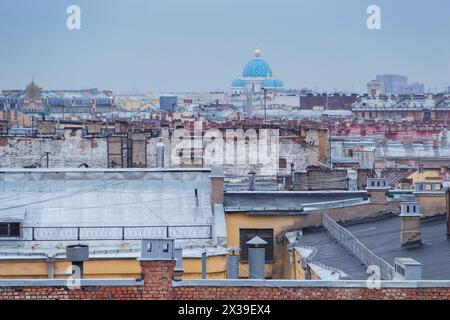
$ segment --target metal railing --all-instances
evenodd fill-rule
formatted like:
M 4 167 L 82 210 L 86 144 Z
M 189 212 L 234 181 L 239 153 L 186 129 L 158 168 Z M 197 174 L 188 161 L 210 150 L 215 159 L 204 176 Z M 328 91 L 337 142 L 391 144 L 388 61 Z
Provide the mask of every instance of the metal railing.
M 395 271 L 393 267 L 384 260 L 376 255 L 356 238 L 356 237 L 345 228 L 341 226 L 335 221 L 328 216 L 327 214 L 323 213 L 322 216 L 322 223 L 325 229 L 329 232 L 332 237 L 338 241 L 340 245 L 341 245 L 349 251 L 367 266 L 372 266 L 374 265 L 380 267 L 380 276 L 382 280 L 392 280 L 394 277 Z
M 173 225 L 171 226 L 136 226 L 96 227 L 22 227 L 20 229 L 20 236 L 0 237 L 0 241 L 107 241 L 114 240 L 119 241 L 148 239 L 155 238 L 170 238 L 182 240 L 195 239 L 212 239 L 212 225 Z

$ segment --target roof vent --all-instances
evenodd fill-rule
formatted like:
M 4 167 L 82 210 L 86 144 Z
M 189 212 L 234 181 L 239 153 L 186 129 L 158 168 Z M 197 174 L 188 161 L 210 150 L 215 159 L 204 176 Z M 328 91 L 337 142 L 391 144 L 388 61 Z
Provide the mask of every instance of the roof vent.
M 365 189 L 371 190 L 375 190 L 390 189 L 389 183 L 387 178 L 367 178 L 367 188 Z
M 84 261 L 90 260 L 89 259 L 89 247 L 86 245 L 76 244 L 78 245 L 70 245 L 66 247 L 66 260 L 71 261 L 72 263 L 72 271 L 74 275 L 76 275 L 78 270 L 79 273 L 80 278 L 83 278 L 84 272 Z M 73 268 L 74 266 L 78 268 L 79 269 L 77 270 Z
M 141 243 L 141 260 L 147 261 L 174 260 L 174 239 L 144 239 Z
M 397 278 L 403 280 L 422 280 L 422 264 L 415 260 L 411 258 L 395 258 L 394 265 L 395 270 Z
M 246 243 L 248 247 L 249 274 L 249 279 L 265 279 L 265 249 L 268 243 L 259 237 L 257 236 L 252 239 Z

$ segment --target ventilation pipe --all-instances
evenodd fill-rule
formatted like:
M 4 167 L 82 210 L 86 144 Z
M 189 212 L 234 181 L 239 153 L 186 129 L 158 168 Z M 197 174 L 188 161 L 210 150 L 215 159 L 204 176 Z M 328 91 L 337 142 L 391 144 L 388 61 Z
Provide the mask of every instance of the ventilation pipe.
M 164 168 L 164 155 L 165 151 L 164 144 L 162 140 L 162 137 L 160 137 L 159 136 L 158 141 L 156 148 L 157 149 L 156 152 L 156 166 L 159 168 Z
M 176 261 L 175 267 L 174 270 L 174 279 L 175 281 L 179 281 L 182 280 L 182 276 L 184 272 L 182 260 L 182 248 L 175 248 L 174 251 L 174 257 Z
M 294 191 L 295 189 L 296 184 L 295 171 L 294 164 L 293 161 L 290 165 L 291 169 L 291 191 Z
M 259 237 L 257 236 L 252 239 L 246 243 L 248 247 L 249 276 L 249 279 L 265 279 L 265 249 L 268 243 Z
M 81 278 L 82 280 L 84 273 L 84 261 L 90 260 L 89 259 L 89 246 L 85 245 L 78 244 L 76 245 L 70 245 L 66 247 L 66 260 L 70 261 L 72 262 L 72 266 L 78 267 L 78 271 L 76 268 L 72 268 L 72 272 L 76 275 L 76 272 L 79 271 L 80 280 Z
M 202 253 L 202 279 L 205 280 L 206 280 L 207 276 L 206 268 L 207 266 L 207 254 L 206 250 L 203 250 Z
M 227 249 L 229 252 L 227 265 L 228 275 L 228 279 L 239 279 L 239 251 L 240 251 L 239 247 L 231 246 Z
M 249 190 L 251 191 L 255 191 L 255 177 L 256 173 L 253 171 L 248 174 L 252 175 L 250 177 Z

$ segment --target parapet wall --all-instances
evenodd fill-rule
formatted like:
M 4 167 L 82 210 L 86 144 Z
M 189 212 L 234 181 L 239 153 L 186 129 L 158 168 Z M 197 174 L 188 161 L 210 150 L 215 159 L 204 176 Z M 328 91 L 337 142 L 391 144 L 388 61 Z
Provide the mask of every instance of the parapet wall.
M 173 281 L 175 261 L 141 261 L 142 279 L 94 280 L 82 280 L 78 289 L 71 289 L 67 284 L 75 284 L 64 280 L 0 280 L 0 300 L 31 299 L 80 300 L 84 299 L 105 300 L 216 300 L 250 300 L 254 299 L 269 300 L 379 300 L 387 299 L 440 300 L 450 300 L 450 281 L 381 281 L 379 289 L 369 289 L 366 281 L 296 281 L 286 280 L 276 281 L 254 280 L 201 280 Z

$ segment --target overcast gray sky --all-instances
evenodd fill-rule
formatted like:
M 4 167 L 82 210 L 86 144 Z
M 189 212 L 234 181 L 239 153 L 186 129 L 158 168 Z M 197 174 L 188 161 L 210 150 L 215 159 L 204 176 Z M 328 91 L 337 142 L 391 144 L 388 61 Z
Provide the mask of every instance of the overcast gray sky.
M 399 73 L 408 75 L 411 81 L 420 81 L 434 89 L 440 89 L 450 84 L 450 0 L 340 0 L 72 0 L 1 0 L 0 5 L 0 63 L 1 68 L 0 89 L 23 88 L 33 76 L 40 85 L 48 89 L 69 89 L 95 87 L 123 92 L 144 91 L 204 91 L 229 88 L 231 82 L 251 58 L 255 47 L 262 47 L 262 57 L 269 62 L 275 75 L 281 78 L 287 88 L 309 88 L 321 90 L 365 90 L 366 83 L 378 73 Z M 366 26 L 366 10 L 369 4 L 378 4 L 382 11 L 382 30 L 370 32 Z M 66 28 L 67 8 L 72 3 L 81 7 L 81 30 L 70 31 Z

